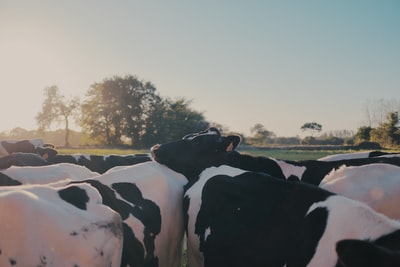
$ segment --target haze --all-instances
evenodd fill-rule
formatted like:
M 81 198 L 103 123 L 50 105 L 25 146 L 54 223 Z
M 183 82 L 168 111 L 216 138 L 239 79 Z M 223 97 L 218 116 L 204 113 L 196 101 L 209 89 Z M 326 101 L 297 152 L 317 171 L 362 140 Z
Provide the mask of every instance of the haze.
M 322 125 L 324 132 L 345 129 L 354 131 L 365 123 L 363 109 L 367 100 L 375 99 L 398 99 L 400 86 L 400 1 L 394 1 L 180 1 L 113 1 L 99 0 L 77 1 L 54 1 L 46 0 L 14 1 L 0 0 L 0 86 L 2 103 L 0 107 L 0 131 L 20 127 L 30 130 L 36 128 L 35 115 L 40 111 L 45 87 L 56 84 L 65 96 L 84 96 L 91 84 L 116 75 L 132 74 L 143 80 L 152 82 L 163 97 L 184 97 L 193 101 L 190 107 L 204 113 L 207 120 L 225 125 L 232 131 L 248 134 L 253 124 L 260 123 L 279 136 L 295 136 L 301 134 L 300 125 L 314 121 Z

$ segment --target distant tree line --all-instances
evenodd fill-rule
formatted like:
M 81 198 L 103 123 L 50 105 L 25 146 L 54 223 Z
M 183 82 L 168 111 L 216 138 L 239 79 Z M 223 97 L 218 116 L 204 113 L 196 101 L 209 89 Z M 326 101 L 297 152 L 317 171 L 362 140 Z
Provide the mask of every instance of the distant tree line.
M 41 111 L 35 116 L 38 127 L 36 131 L 29 131 L 19 128 L 8 131 L 0 132 L 0 139 L 16 139 L 45 137 L 46 141 L 67 146 L 71 145 L 88 145 L 129 146 L 133 148 L 147 148 L 157 143 L 162 143 L 181 138 L 185 134 L 203 130 L 211 125 L 217 127 L 224 133 L 229 133 L 229 129 L 221 124 L 208 122 L 202 113 L 190 108 L 191 101 L 181 98 L 176 99 L 164 98 L 158 94 L 155 86 L 150 82 L 139 80 L 136 76 L 126 75 L 124 77 L 116 76 L 105 79 L 101 82 L 92 84 L 86 93 L 84 101 L 74 97 L 67 98 L 61 94 L 59 88 L 55 85 L 44 88 L 44 98 Z M 397 110 L 400 110 L 400 105 L 398 101 L 386 101 L 382 100 L 368 101 L 365 108 L 368 125 L 358 128 L 357 133 L 347 130 L 340 130 L 328 132 L 318 136 L 313 136 L 318 132 L 322 132 L 322 125 L 316 122 L 306 122 L 299 128 L 304 132 L 310 132 L 308 136 L 302 138 L 298 136 L 292 137 L 280 137 L 259 123 L 250 128 L 251 136 L 243 136 L 243 143 L 254 146 L 295 145 L 356 145 L 365 142 L 377 143 L 384 147 L 400 147 L 399 117 Z M 72 121 L 83 129 L 79 132 L 70 130 Z M 61 126 L 65 129 L 51 131 L 51 126 Z M 385 111 L 386 119 L 382 118 Z
M 45 143 L 49 143 L 58 146 L 64 146 L 65 142 L 65 129 L 58 129 L 44 132 L 37 130 L 27 130 L 20 127 L 15 128 L 10 130 L 0 131 L 0 140 L 6 140 L 11 139 L 15 140 L 34 139 L 39 138 L 43 139 Z M 96 145 L 91 139 L 89 135 L 86 134 L 79 131 L 69 130 L 69 142 L 71 146 L 87 145 L 88 146 L 92 145 Z
M 339 146 L 346 145 L 357 145 L 361 147 L 373 149 L 381 147 L 390 148 L 400 148 L 400 139 L 399 114 L 396 110 L 395 112 L 388 112 L 385 119 L 380 122 L 376 127 L 366 126 L 359 127 L 356 133 L 348 130 L 339 130 L 326 133 L 314 138 L 314 133 L 322 131 L 322 125 L 315 122 L 308 122 L 299 127 L 303 131 L 308 131 L 312 134 L 301 139 L 300 137 L 277 137 L 273 132 L 268 130 L 261 124 L 254 125 L 251 129 L 252 136 L 246 138 L 247 144 L 259 146 L 282 145 L 335 145 Z
M 386 116 L 386 120 L 381 122 L 377 127 L 365 126 L 359 128 L 355 136 L 355 138 L 358 143 L 363 142 L 375 142 L 380 144 L 385 147 L 396 147 L 400 146 L 400 138 L 399 117 L 398 112 L 389 112 Z
M 299 136 L 293 137 L 279 137 L 273 132 L 265 129 L 263 125 L 259 123 L 255 124 L 251 129 L 252 136 L 246 138 L 246 143 L 250 145 L 258 146 L 291 145 L 336 145 L 354 145 L 354 132 L 347 130 L 338 130 L 325 133 L 317 137 L 313 136 L 315 132 L 320 132 L 322 129 L 322 125 L 318 123 L 314 122 L 308 122 L 303 124 L 300 128 L 303 131 L 308 131 L 311 135 L 301 138 Z

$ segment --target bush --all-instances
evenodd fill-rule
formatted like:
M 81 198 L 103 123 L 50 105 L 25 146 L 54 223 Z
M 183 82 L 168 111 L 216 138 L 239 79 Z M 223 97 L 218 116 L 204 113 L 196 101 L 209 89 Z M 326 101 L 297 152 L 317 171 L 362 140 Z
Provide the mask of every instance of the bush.
M 360 143 L 356 146 L 360 149 L 374 150 L 378 149 L 382 149 L 381 145 L 379 143 L 375 142 L 373 142 L 365 141 Z

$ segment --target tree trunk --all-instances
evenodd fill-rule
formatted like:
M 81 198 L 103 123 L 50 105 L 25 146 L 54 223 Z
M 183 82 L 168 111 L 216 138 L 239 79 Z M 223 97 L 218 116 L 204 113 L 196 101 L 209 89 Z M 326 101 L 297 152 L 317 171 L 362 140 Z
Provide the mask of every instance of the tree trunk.
M 69 123 L 67 115 L 65 118 L 65 146 L 68 147 L 70 146 L 69 141 Z

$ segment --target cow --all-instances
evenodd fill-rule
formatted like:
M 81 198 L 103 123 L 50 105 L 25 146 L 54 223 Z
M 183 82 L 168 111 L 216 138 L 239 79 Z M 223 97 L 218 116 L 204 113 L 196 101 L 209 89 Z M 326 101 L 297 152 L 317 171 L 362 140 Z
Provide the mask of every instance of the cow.
M 189 182 L 185 192 L 184 205 L 186 220 L 188 259 L 188 265 L 193 267 L 202 266 L 212 267 L 219 266 L 341 266 L 351 267 L 356 266 L 353 262 L 364 261 L 371 264 L 361 266 L 384 266 L 386 260 L 395 264 L 400 262 L 400 223 L 377 212 L 365 204 L 333 193 L 311 184 L 285 180 L 283 177 L 277 178 L 265 173 L 248 171 L 225 165 L 227 152 L 233 150 L 238 143 L 237 137 L 218 137 L 207 134 L 201 134 L 168 144 L 156 145 L 151 149 L 154 160 L 165 165 L 178 172 L 187 175 Z
M 0 171 L 0 184 L 7 185 L 12 188 L 16 185 L 24 186 L 28 183 L 53 182 L 48 186 L 57 187 L 85 183 L 96 189 L 101 197 L 102 203 L 118 213 L 122 219 L 123 239 L 121 262 L 121 266 L 156 267 L 180 267 L 182 259 L 183 233 L 184 232 L 182 207 L 184 186 L 187 182 L 185 177 L 156 162 L 150 161 L 129 166 L 117 167 L 101 175 L 97 175 L 84 167 L 67 163 L 38 167 L 23 167 L 18 169 L 18 178 L 15 174 L 16 166 L 3 171 L 13 177 L 2 177 Z M 59 181 L 65 174 L 69 175 L 68 179 Z M 32 170 L 36 172 L 36 178 L 32 177 Z
M 285 178 L 288 179 L 292 178 L 305 182 L 317 185 L 319 185 L 321 182 L 330 172 L 339 168 L 342 166 L 360 166 L 379 163 L 389 164 L 397 166 L 400 166 L 400 157 L 383 157 L 361 158 L 338 160 L 334 161 L 330 161 L 308 160 L 300 161 L 274 160 L 280 167 L 283 172 Z
M 84 166 L 93 171 L 102 174 L 108 170 L 116 166 L 125 166 L 132 165 L 145 162 L 152 160 L 149 154 L 139 154 L 117 155 L 103 155 L 105 156 L 97 155 L 75 154 L 71 155 L 59 154 L 53 157 L 49 157 L 47 160 L 50 164 L 61 163 L 71 163 L 80 165 Z
M 46 185 L 0 187 L 0 266 L 93 266 L 116 267 L 120 266 L 123 237 L 122 221 L 120 215 L 102 203 L 102 198 L 96 189 L 88 184 L 75 184 L 57 188 Z
M 33 153 L 38 154 L 45 159 L 49 157 L 53 157 L 57 154 L 57 150 L 54 147 L 54 145 L 47 143 L 43 143 L 43 139 L 37 139 L 15 140 L 4 140 L 0 141 L 0 156 L 9 155 L 15 153 Z
M 58 153 L 58 152 L 54 147 L 54 146 L 50 144 L 46 144 L 42 147 L 37 147 L 35 150 L 36 154 L 40 155 L 43 158 L 47 160 L 50 158 L 54 158 Z
M 12 185 L 31 184 L 43 184 L 54 183 L 65 179 L 72 180 L 78 180 L 78 181 L 95 177 L 100 175 L 99 173 L 93 172 L 83 166 L 67 163 L 60 163 L 58 164 L 49 165 L 43 166 L 12 166 L 6 169 L 0 171 L 0 186 Z
M 44 158 L 38 154 L 37 153 L 15 152 L 16 153 L 9 154 L 2 157 L 0 157 L 0 169 L 5 169 L 10 167 L 11 166 L 40 166 L 49 165 L 50 163 Z
M 25 140 L 1 140 L 0 143 L 0 155 L 5 155 L 17 152 L 35 153 L 37 151 L 35 150 L 37 147 L 41 147 L 45 144 L 44 143 L 42 139 L 33 139 L 27 140 L 29 139 Z
M 299 161 L 289 161 L 260 156 L 256 157 L 240 153 L 235 150 L 240 143 L 240 136 L 235 135 L 221 136 L 218 130 L 213 127 L 203 132 L 187 135 L 182 139 L 160 146 L 156 145 L 151 149 L 155 160 L 168 166 L 176 171 L 183 173 L 189 180 L 189 185 L 195 181 L 202 170 L 210 166 L 218 166 L 224 164 L 246 170 L 267 173 L 275 177 L 291 180 L 298 180 L 320 186 L 324 178 L 342 176 L 342 180 L 326 185 L 326 189 L 366 203 L 375 209 L 392 218 L 400 219 L 400 209 L 398 205 L 393 205 L 398 199 L 397 189 L 400 183 L 396 177 L 396 169 L 400 168 L 398 165 L 400 158 L 393 154 L 383 156 L 375 155 L 378 157 L 342 160 L 327 162 L 315 160 Z M 351 171 L 334 172 L 340 168 L 345 169 L 352 166 Z M 372 194 L 377 191 L 386 193 L 377 199 L 377 194 Z M 371 167 L 360 168 L 371 165 Z
M 258 172 L 265 172 L 275 177 L 292 180 L 299 180 L 316 185 L 319 185 L 326 175 L 342 166 L 358 166 L 376 163 L 385 163 L 400 166 L 400 157 L 384 157 L 362 158 L 332 161 L 307 160 L 301 161 L 296 161 L 284 160 L 260 156 L 255 157 L 250 155 L 242 154 L 235 150 L 241 141 L 241 137 L 237 135 L 221 136 L 220 132 L 216 128 L 212 127 L 202 132 L 186 135 L 183 139 L 171 142 L 163 145 L 163 149 L 157 149 L 158 145 L 153 146 L 152 150 L 157 150 L 157 155 L 161 155 L 166 150 L 171 151 L 169 157 L 162 157 L 162 161 L 173 169 L 183 171 L 182 173 L 192 181 L 191 177 L 197 177 L 204 168 L 210 166 L 210 162 L 216 166 L 224 164 L 246 170 Z M 230 144 L 228 150 L 224 150 L 226 144 Z
M 347 197 L 361 201 L 367 204 L 377 211 L 384 214 L 389 217 L 395 219 L 400 220 L 400 209 L 399 205 L 400 201 L 400 167 L 394 165 L 377 163 L 360 166 L 343 166 L 336 170 L 334 170 L 324 178 L 319 186 L 329 191 L 334 192 Z
M 346 153 L 329 155 L 318 159 L 318 160 L 323 161 L 332 161 L 348 159 L 361 158 L 383 157 L 391 157 L 395 156 L 399 157 L 400 156 L 397 152 L 393 152 L 375 151 L 364 151 L 362 152 Z
M 121 266 L 158 267 L 180 267 L 182 260 L 184 227 L 182 210 L 183 192 L 187 180 L 183 175 L 173 171 L 165 166 L 152 161 L 149 161 L 111 171 L 94 178 L 81 181 L 73 181 L 71 184 L 85 182 L 96 188 L 102 197 L 103 204 L 118 212 L 123 220 L 123 227 L 124 239 Z

